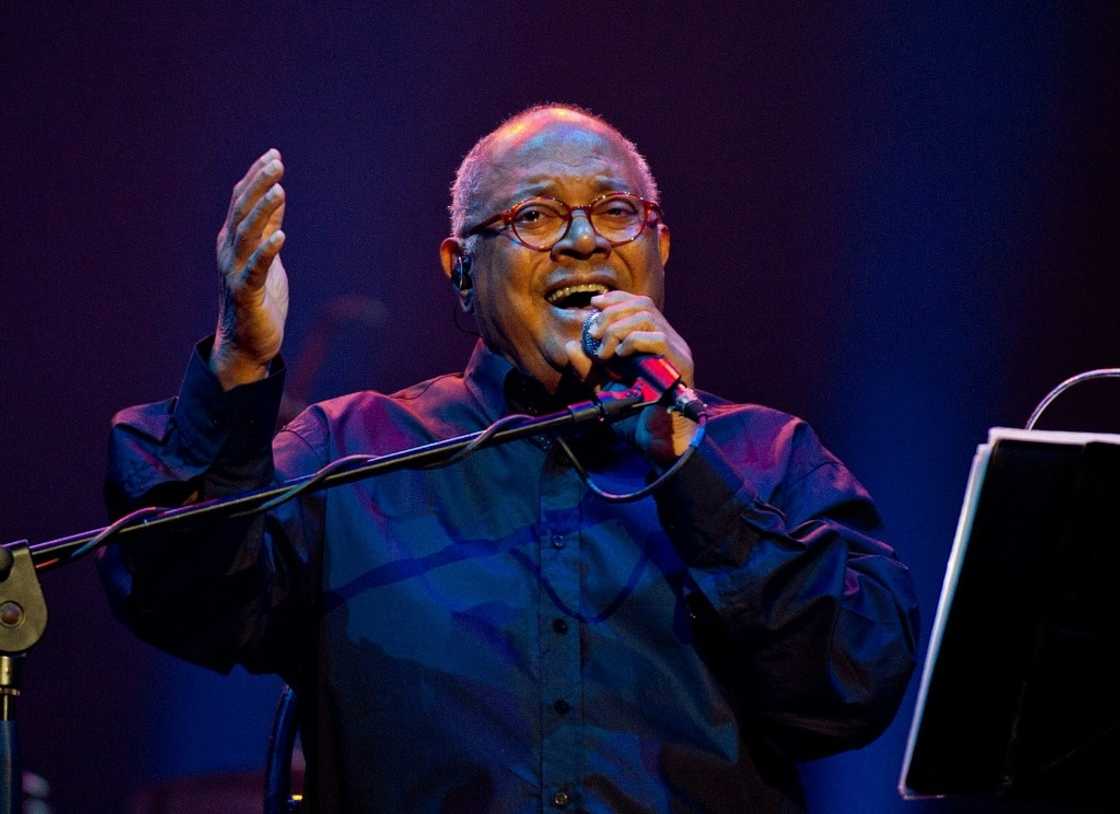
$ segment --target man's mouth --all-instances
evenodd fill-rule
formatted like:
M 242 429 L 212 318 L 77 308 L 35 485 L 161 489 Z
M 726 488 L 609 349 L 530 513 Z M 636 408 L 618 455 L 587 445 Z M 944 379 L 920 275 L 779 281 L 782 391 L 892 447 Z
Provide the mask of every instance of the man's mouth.
M 556 289 L 545 296 L 550 305 L 562 309 L 581 309 L 588 308 L 593 297 L 606 293 L 610 290 L 607 286 L 596 283 L 587 283 L 566 286 Z

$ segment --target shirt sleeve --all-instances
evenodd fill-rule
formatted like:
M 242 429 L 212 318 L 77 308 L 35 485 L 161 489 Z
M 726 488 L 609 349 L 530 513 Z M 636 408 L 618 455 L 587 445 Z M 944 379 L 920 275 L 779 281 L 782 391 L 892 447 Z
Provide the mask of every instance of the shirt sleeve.
M 863 745 L 880 734 L 896 713 L 915 663 L 918 611 L 910 572 L 881 539 L 881 521 L 868 493 L 836 458 L 826 451 L 806 423 L 790 418 L 764 454 L 729 453 L 709 435 L 682 469 L 656 495 L 661 521 L 688 567 L 694 590 L 690 603 L 699 642 L 714 671 L 737 697 L 738 704 L 777 748 L 795 759 L 807 759 Z
M 251 670 L 292 676 L 309 635 L 315 596 L 315 571 L 321 525 L 320 503 L 311 496 L 283 505 L 267 514 L 197 524 L 179 532 L 136 532 L 99 552 L 99 569 L 115 613 L 144 640 L 191 661 L 224 672 L 239 662 Z M 283 389 L 283 366 L 279 359 L 266 379 L 224 391 L 208 365 L 209 339 L 195 349 L 177 398 L 125 409 L 113 417 L 105 498 L 113 517 L 144 505 L 174 506 L 242 492 L 314 471 L 324 462 L 322 453 L 308 444 L 296 428 L 273 435 Z

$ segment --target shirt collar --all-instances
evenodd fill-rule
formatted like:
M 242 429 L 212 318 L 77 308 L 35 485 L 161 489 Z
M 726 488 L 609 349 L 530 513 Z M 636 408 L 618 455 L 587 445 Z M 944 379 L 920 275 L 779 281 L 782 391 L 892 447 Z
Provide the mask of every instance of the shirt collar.
M 481 339 L 476 343 L 464 372 L 464 381 L 467 388 L 480 404 L 488 420 L 493 421 L 509 412 L 508 405 L 505 394 L 505 380 L 515 369 L 509 361 L 489 349 Z
M 512 412 L 540 415 L 561 410 L 569 403 L 588 397 L 577 393 L 569 393 L 570 398 L 551 396 L 539 382 L 518 370 L 506 359 L 488 348 L 480 339 L 476 344 L 464 373 L 464 380 L 468 389 L 481 405 L 488 419 L 492 421 Z

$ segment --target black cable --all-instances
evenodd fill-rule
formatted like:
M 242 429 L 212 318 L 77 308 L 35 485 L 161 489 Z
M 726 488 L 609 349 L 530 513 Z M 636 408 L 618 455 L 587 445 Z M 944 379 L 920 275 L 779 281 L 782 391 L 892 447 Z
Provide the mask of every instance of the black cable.
M 453 306 L 453 326 L 460 332 L 476 338 L 481 338 L 481 334 L 468 326 L 464 326 L 460 324 L 460 317 L 462 310 L 461 306 L 456 302 Z
M 438 469 L 459 462 L 475 452 L 485 442 L 499 430 L 505 428 L 506 424 L 520 423 L 526 420 L 532 420 L 532 416 L 524 414 L 510 414 L 494 422 L 469 443 L 457 452 L 446 459 L 419 467 L 423 469 Z
M 76 559 L 103 544 L 106 540 L 114 535 L 123 528 L 131 525 L 137 520 L 166 511 L 168 507 L 150 506 L 137 509 L 119 518 L 87 542 L 67 555 L 66 560 Z
M 230 518 L 242 518 L 268 511 L 294 498 L 341 470 L 373 464 L 385 456 L 358 453 L 342 457 L 326 464 L 310 476 L 263 503 L 250 509 L 229 515 Z M 133 511 L 119 518 L 81 546 L 46 563 L 69 562 L 105 544 L 123 529 L 136 527 L 141 520 L 146 524 L 149 517 L 166 513 L 182 507 L 147 506 Z M 475 452 L 499 431 L 512 424 L 535 420 L 533 416 L 518 413 L 505 416 L 492 423 L 462 448 L 444 459 L 431 464 L 412 466 L 421 469 L 434 469 L 457 463 Z M 639 492 L 618 496 L 605 492 L 589 481 L 586 473 L 562 439 L 557 438 L 581 475 L 595 492 L 608 500 L 632 500 L 644 495 L 656 488 L 679 469 L 687 461 L 702 438 L 704 421 L 703 415 L 699 424 L 700 429 L 686 451 L 676 463 L 652 484 Z M 619 410 L 634 405 L 634 400 L 628 401 L 625 393 L 606 403 L 597 400 L 594 406 L 590 401 L 568 409 L 572 417 L 582 416 L 581 420 L 594 416 L 604 419 L 619 415 Z
M 556 440 L 590 490 L 607 502 L 618 503 L 635 501 L 650 494 L 660 487 L 686 464 L 704 438 L 707 415 L 703 412 L 697 419 L 697 430 L 685 451 L 681 455 L 668 469 L 652 482 L 639 490 L 628 493 L 613 493 L 605 491 L 595 483 L 562 437 L 557 436 Z
M 231 519 L 251 516 L 268 511 L 294 498 L 340 470 L 374 463 L 380 456 L 359 453 L 342 457 L 326 464 L 309 477 L 269 500 L 248 510 L 230 515 Z M 139 520 L 167 511 L 173 507 L 147 506 L 133 511 L 119 518 L 81 546 L 63 557 L 67 561 L 76 559 L 103 545 L 125 527 L 130 527 Z M 468 444 L 446 459 L 418 467 L 422 469 L 437 469 L 457 463 L 475 452 L 497 432 L 511 424 L 532 420 L 532 416 L 524 414 L 510 414 L 492 423 Z
M 362 465 L 375 462 L 378 457 L 360 453 L 345 456 L 330 462 L 319 469 L 309 478 L 291 487 L 284 492 L 260 505 L 244 511 L 230 515 L 231 519 L 249 516 L 270 510 L 292 499 L 312 486 L 317 484 L 330 475 L 347 468 L 351 465 Z
M 336 472 L 347 468 L 351 465 L 365 465 L 375 463 L 380 456 L 359 454 L 345 456 L 329 463 L 314 473 L 310 478 L 295 485 L 283 493 L 260 505 L 230 516 L 238 518 L 266 512 L 292 499 Z M 512 423 L 532 418 L 523 414 L 511 414 L 492 423 L 467 445 L 446 459 L 418 467 L 422 469 L 433 469 L 445 467 L 462 460 L 472 454 L 499 430 Z

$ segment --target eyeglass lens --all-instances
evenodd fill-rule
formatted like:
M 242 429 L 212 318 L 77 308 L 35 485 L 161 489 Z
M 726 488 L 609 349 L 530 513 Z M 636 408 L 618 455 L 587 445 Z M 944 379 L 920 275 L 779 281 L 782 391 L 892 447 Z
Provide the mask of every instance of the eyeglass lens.
M 512 226 L 519 240 L 534 248 L 547 249 L 564 237 L 572 217 L 571 210 L 561 202 L 545 199 L 532 199 L 524 203 L 513 213 Z M 623 243 L 635 239 L 644 227 L 645 208 L 642 203 L 627 196 L 618 195 L 607 197 L 595 203 L 587 213 L 592 227 L 600 236 L 613 243 Z

